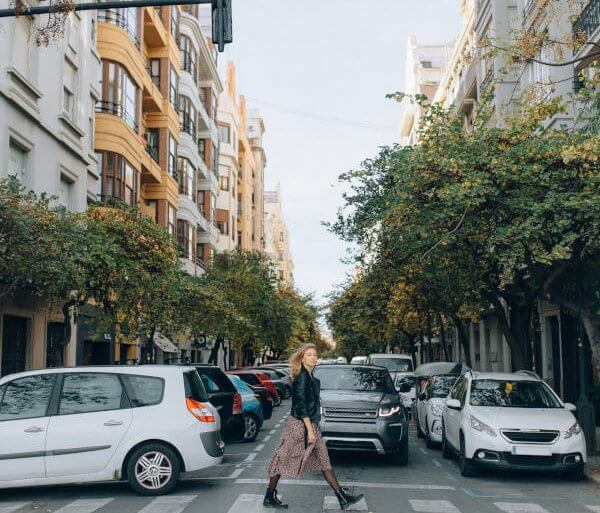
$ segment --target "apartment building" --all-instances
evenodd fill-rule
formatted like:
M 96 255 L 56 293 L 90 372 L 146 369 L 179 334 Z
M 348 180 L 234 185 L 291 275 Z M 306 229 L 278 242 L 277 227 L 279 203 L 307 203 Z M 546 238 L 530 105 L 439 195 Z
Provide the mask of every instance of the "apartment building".
M 289 286 L 293 286 L 294 282 L 294 264 L 291 252 L 289 232 L 283 216 L 283 212 L 280 185 L 274 190 L 264 192 L 264 222 L 265 252 L 273 261 L 279 279 Z
M 95 12 L 82 12 L 69 15 L 63 37 L 46 46 L 36 45 L 37 28 L 47 22 L 47 17 L 39 16 L 35 20 L 25 16 L 0 19 L 0 149 L 0 177 L 15 176 L 25 188 L 57 197 L 57 202 L 72 211 L 84 211 L 89 201 L 94 201 L 100 190 L 100 176 L 97 169 L 93 140 L 95 103 L 101 98 L 100 70 L 101 60 L 96 48 L 97 25 Z M 18 295 L 0 301 L 0 375 L 41 367 L 75 363 L 75 331 L 63 349 L 64 318 L 60 310 L 49 311 L 28 297 Z

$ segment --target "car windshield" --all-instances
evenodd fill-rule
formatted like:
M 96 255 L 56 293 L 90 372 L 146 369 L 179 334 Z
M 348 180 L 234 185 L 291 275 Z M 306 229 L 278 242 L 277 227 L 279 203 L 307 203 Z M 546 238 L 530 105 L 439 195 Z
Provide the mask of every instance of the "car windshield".
M 559 401 L 544 383 L 537 381 L 525 381 L 495 380 L 481 379 L 483 380 L 474 380 L 471 385 L 470 404 L 474 406 L 497 407 L 528 408 L 560 408 L 561 405 Z
M 435 376 L 432 381 L 432 396 L 438 398 L 444 398 L 449 395 L 450 391 L 457 379 L 457 376 Z
M 321 367 L 315 369 L 315 376 L 321 381 L 321 390 L 341 390 L 367 392 L 395 393 L 394 385 L 388 372 L 382 369 L 342 367 Z
M 377 357 L 374 357 L 370 359 L 374 365 L 381 366 L 386 368 L 390 371 L 395 372 L 413 372 L 413 367 L 411 359 L 403 358 Z

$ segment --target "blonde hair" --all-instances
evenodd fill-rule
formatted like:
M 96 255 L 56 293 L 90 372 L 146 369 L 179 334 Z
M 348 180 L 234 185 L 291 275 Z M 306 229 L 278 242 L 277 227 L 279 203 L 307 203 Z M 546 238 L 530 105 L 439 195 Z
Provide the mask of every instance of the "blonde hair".
M 317 348 L 315 344 L 311 343 L 307 343 L 302 345 L 290 356 L 289 361 L 291 370 L 291 374 L 292 382 L 298 376 L 301 370 L 302 366 L 302 360 L 305 354 L 309 349 L 313 349 L 316 351 Z

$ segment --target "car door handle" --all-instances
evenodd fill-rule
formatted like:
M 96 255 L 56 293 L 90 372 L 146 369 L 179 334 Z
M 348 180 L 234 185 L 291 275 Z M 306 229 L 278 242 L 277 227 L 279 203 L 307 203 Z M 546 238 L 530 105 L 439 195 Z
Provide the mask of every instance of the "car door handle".
M 122 421 L 110 420 L 106 422 L 103 425 L 109 427 L 120 426 L 124 424 L 124 422 Z
M 24 430 L 24 432 L 29 433 L 37 433 L 45 431 L 45 429 L 41 427 L 36 426 L 32 426 Z

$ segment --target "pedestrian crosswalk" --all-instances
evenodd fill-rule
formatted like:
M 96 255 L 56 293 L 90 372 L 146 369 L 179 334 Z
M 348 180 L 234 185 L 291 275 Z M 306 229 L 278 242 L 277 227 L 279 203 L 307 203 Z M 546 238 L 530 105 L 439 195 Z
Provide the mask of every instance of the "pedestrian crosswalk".
M 199 512 L 216 513 L 263 513 L 263 493 L 238 493 L 232 501 L 219 507 L 212 503 L 210 508 L 206 510 L 207 502 L 201 495 L 190 495 L 176 494 L 154 498 L 132 497 L 125 498 L 121 497 L 79 499 L 45 510 L 57 513 L 121 513 L 125 510 L 129 513 L 195 513 Z M 423 499 L 403 498 L 395 502 L 398 511 L 420 513 L 493 513 L 564 513 L 568 511 L 575 513 L 600 513 L 600 504 L 585 504 L 567 505 L 566 503 L 545 505 L 524 500 L 519 502 L 491 501 L 480 502 L 468 497 L 457 496 L 454 502 L 448 499 Z M 280 495 L 283 501 L 290 503 L 290 513 L 306 511 L 310 500 L 310 511 L 319 511 L 320 506 L 323 513 L 340 510 L 337 498 L 328 490 L 323 490 L 321 498 L 312 494 L 299 496 L 293 492 L 287 497 Z M 28 513 L 39 509 L 39 504 L 29 502 L 4 502 L 0 500 L 0 513 Z M 389 513 L 389 507 L 378 508 L 378 504 L 369 504 L 369 492 L 365 497 L 346 511 L 381 512 Z M 376 496 L 372 502 L 378 502 Z

